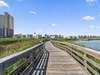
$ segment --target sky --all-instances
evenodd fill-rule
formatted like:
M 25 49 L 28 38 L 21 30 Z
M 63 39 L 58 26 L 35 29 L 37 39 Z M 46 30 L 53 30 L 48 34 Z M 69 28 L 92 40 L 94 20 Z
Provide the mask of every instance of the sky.
M 60 34 L 65 36 L 74 35 L 100 35 L 100 0 L 0 0 L 0 14 L 4 14 L 4 12 L 7 12 L 14 17 L 14 33 L 19 33 L 26 34 L 31 33 L 29 34 L 34 34 L 34 31 L 37 34 L 43 34 L 41 35 L 48 34 Z

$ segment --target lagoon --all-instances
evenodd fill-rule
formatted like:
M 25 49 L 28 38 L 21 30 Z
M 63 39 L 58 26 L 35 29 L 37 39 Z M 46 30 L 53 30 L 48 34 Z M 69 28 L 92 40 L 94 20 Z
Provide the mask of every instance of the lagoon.
M 100 40 L 91 40 L 89 41 L 74 41 L 75 44 L 85 45 L 83 46 L 86 47 L 94 49 L 98 51 L 100 51 Z

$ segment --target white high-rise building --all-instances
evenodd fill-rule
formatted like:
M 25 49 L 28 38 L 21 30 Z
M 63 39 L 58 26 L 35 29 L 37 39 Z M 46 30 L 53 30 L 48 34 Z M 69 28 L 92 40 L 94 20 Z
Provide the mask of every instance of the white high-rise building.
M 0 15 L 0 37 L 13 37 L 14 29 L 14 18 L 6 12 L 5 13 L 4 15 Z

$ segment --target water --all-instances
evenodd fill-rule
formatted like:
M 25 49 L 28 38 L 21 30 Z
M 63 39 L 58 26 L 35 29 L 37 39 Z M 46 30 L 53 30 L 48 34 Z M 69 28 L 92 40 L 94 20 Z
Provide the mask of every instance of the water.
M 74 41 L 74 43 L 84 45 L 85 47 L 92 48 L 98 51 L 100 51 L 100 40 L 92 40 L 90 41 Z

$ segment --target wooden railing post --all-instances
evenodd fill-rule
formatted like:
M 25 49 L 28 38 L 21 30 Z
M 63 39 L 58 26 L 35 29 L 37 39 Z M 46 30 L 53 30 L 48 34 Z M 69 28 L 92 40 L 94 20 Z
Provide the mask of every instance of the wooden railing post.
M 85 51 L 84 53 L 84 65 L 86 72 L 87 70 L 87 55 Z
M 29 71 L 30 69 L 31 71 L 31 67 L 34 67 L 32 65 L 34 64 L 32 64 L 34 59 L 33 59 L 35 55 L 34 53 L 37 49 L 41 49 L 43 45 L 43 43 L 41 43 L 37 45 L 25 50 L 14 54 L 0 59 L 0 75 L 6 75 L 6 72 L 5 74 L 4 70 L 14 64 L 20 60 L 24 58 L 28 58 L 22 63 L 21 62 L 19 66 L 18 64 L 18 67 L 10 72 L 8 75 L 15 75 L 15 74 L 20 72 L 21 69 L 27 65 L 29 66 L 22 72 L 22 75 Z M 31 64 L 28 64 L 29 63 Z
M 66 52 L 66 44 L 64 44 L 64 49 Z
M 59 43 L 59 46 L 61 50 L 61 43 Z
M 52 41 L 57 45 L 55 46 L 61 49 L 64 49 L 66 51 L 73 57 L 78 61 L 85 70 L 86 71 L 90 74 L 89 72 L 93 73 L 93 75 L 100 75 L 100 72 L 99 73 L 98 71 L 94 69 L 91 65 L 92 65 L 98 69 L 100 71 L 100 65 L 100 64 L 95 61 L 100 61 L 100 52 L 87 48 L 75 45 L 76 44 L 65 43 L 56 41 Z M 87 57 L 90 56 L 92 57 Z M 96 60 L 93 60 L 94 59 Z
M 30 62 L 33 63 L 34 59 L 35 59 L 34 56 L 34 51 L 33 51 L 30 56 L 32 58 Z M 33 66 L 33 65 L 32 64 L 32 66 Z
M 58 47 L 58 43 L 55 42 L 56 46 L 57 47 Z
M 56 44 L 53 40 L 52 44 L 55 46 L 56 46 Z
M 0 70 L 0 75 L 4 75 L 3 70 Z
M 0 63 L 0 75 L 4 75 L 3 68 L 3 63 Z
M 53 42 L 54 46 L 56 46 L 56 44 L 57 43 Z

